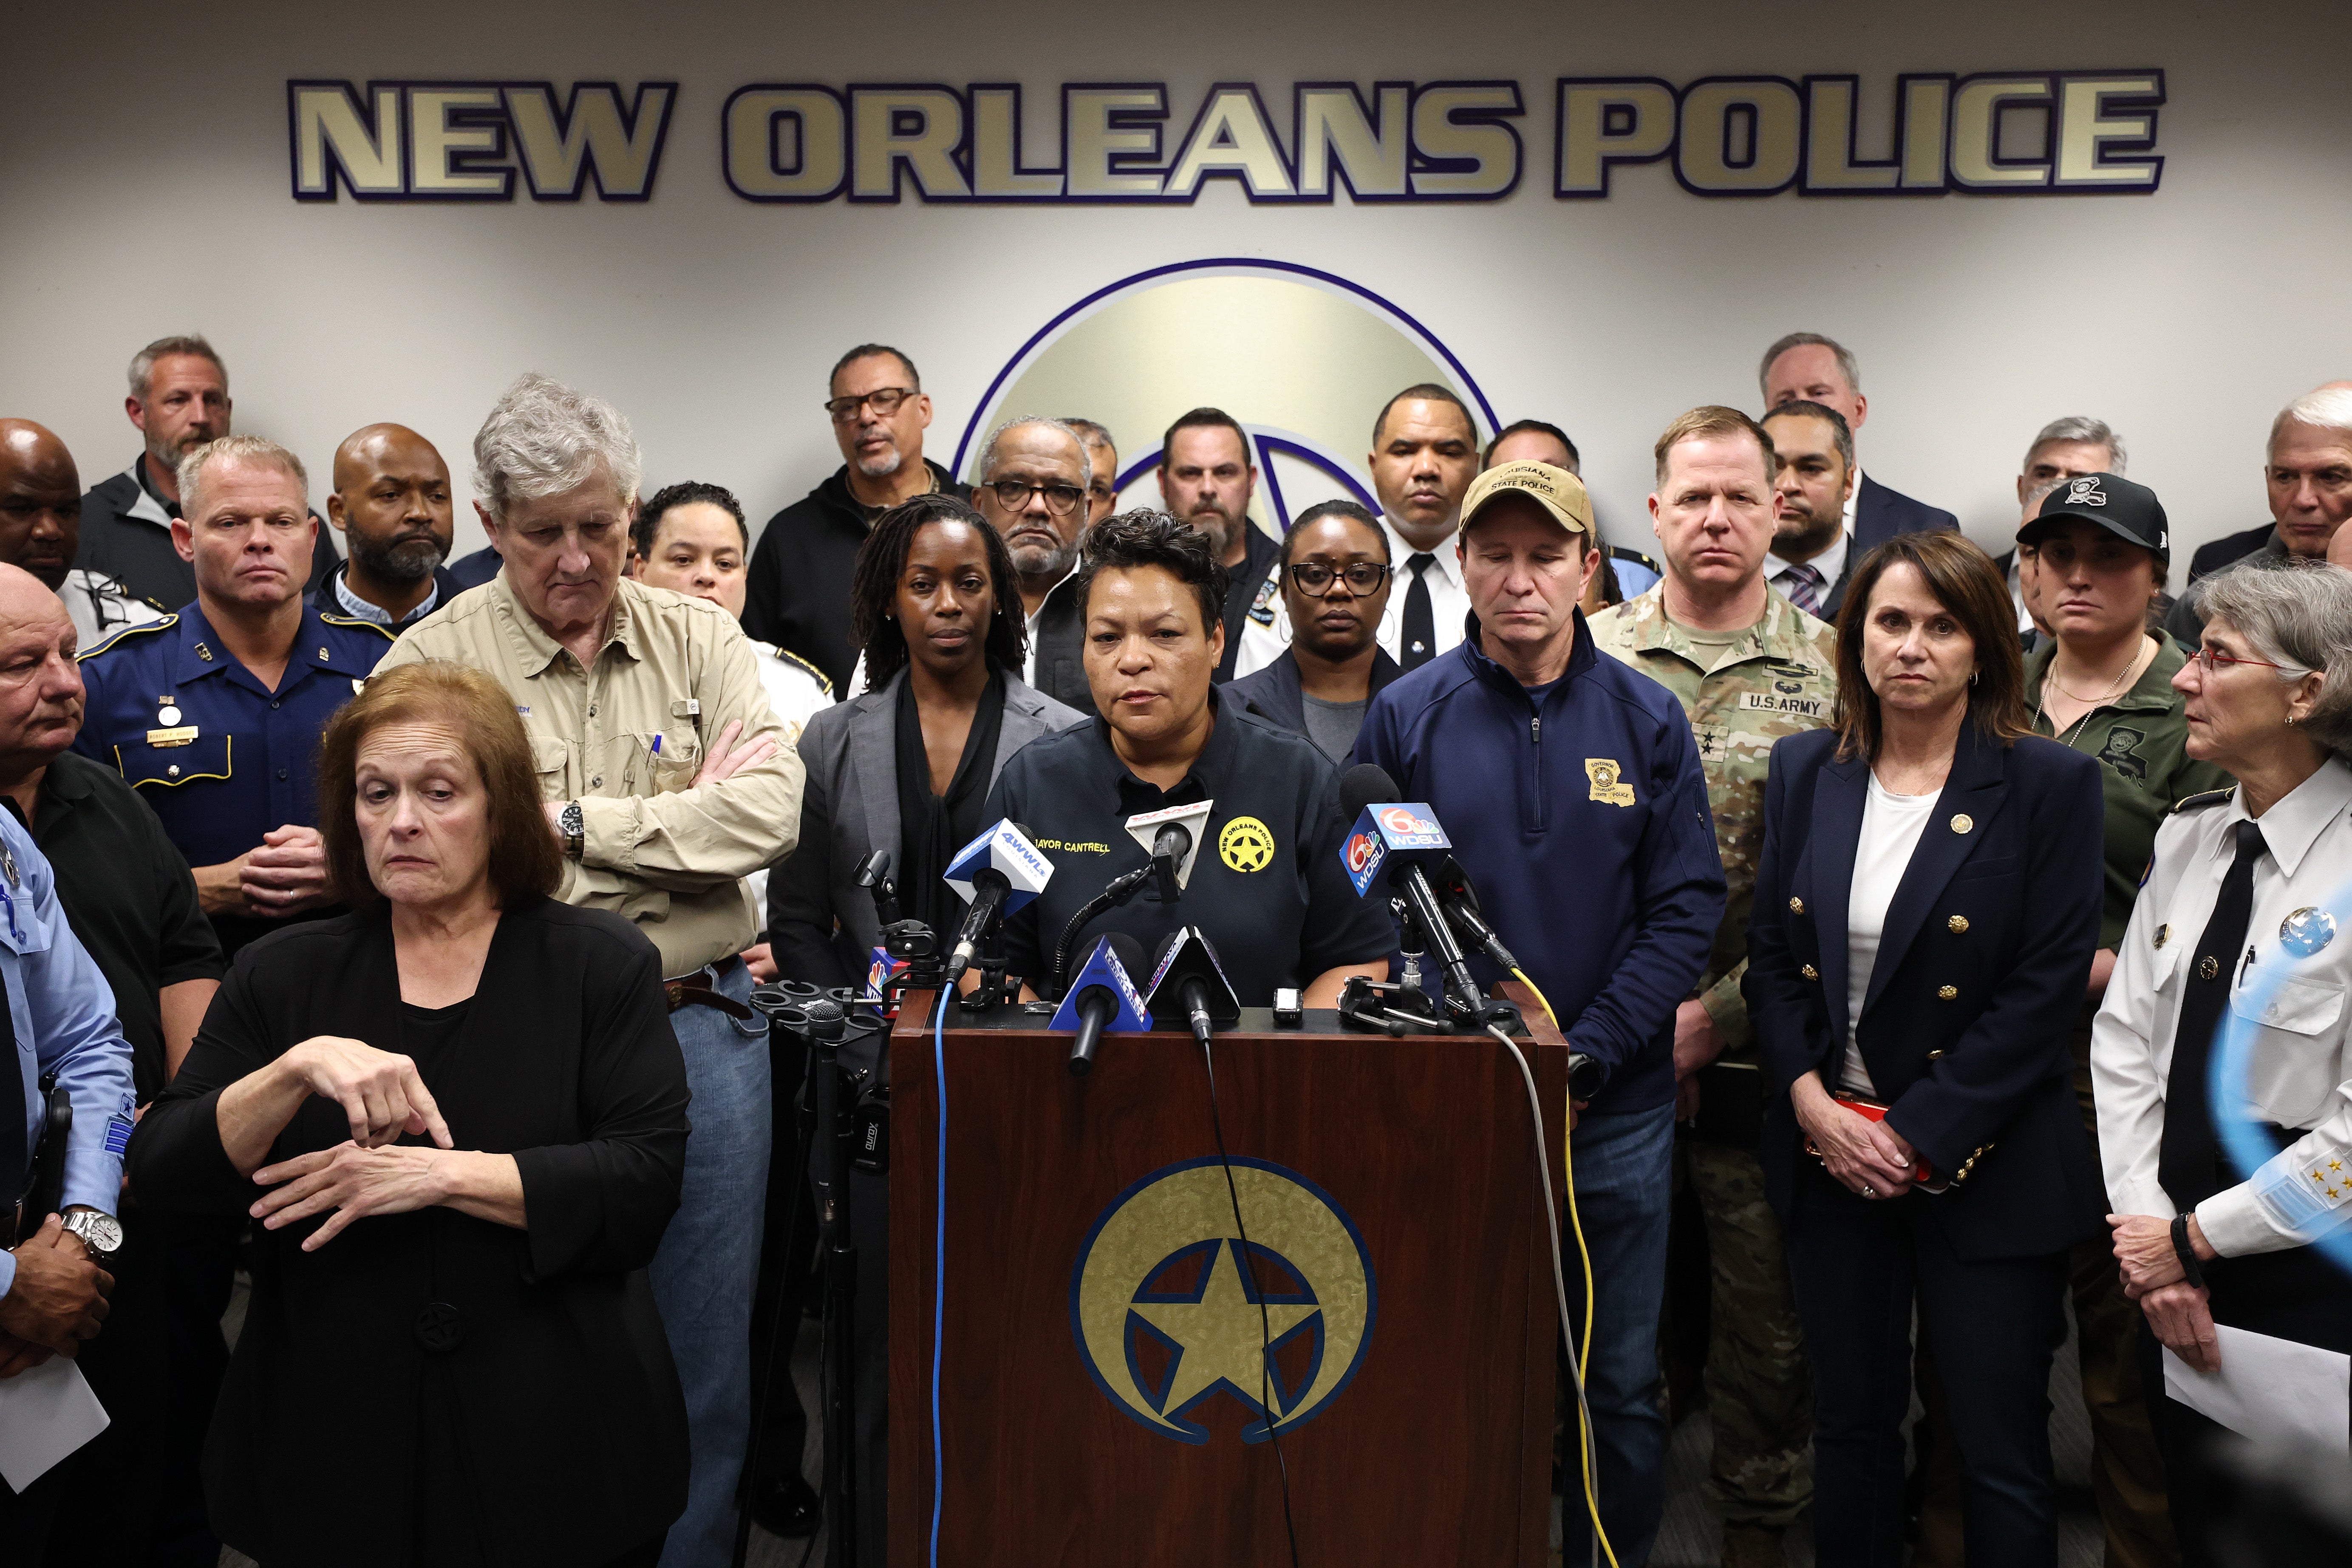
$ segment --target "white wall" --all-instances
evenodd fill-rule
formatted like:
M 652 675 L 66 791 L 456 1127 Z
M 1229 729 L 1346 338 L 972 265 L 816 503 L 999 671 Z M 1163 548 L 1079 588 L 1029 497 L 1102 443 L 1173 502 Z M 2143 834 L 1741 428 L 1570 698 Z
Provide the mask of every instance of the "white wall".
M 238 426 L 288 441 L 320 470 L 344 433 L 377 418 L 415 425 L 465 472 L 469 438 L 499 388 L 536 367 L 614 398 L 636 423 L 652 484 L 690 476 L 734 485 L 758 517 L 801 494 L 839 461 L 817 404 L 838 350 L 877 337 L 913 353 L 940 410 L 930 453 L 943 461 L 986 384 L 1032 331 L 1090 289 L 1151 266 L 1223 253 L 1327 267 L 1397 303 L 1463 358 L 1505 419 L 1538 415 L 1570 428 L 1614 536 L 1643 541 L 1651 440 L 1670 416 L 1700 401 L 1755 405 L 1754 361 L 1764 342 L 1800 326 L 1839 335 L 1861 353 L 1873 415 L 1861 440 L 1865 466 L 1896 487 L 1952 508 L 1989 543 L 2014 524 L 2011 483 L 2027 437 L 2052 416 L 2087 412 L 2116 423 L 2187 544 L 2262 521 L 2262 440 L 2277 406 L 2321 380 L 2351 374 L 2352 127 L 2341 109 L 2352 9 L 2332 0 L 2231 5 L 1549 4 L 1208 4 L 1141 11 L 1046 0 L 1013 11 L 919 3 L 881 8 L 686 5 L 246 4 L 215 15 L 131 0 L 100 8 L 51 5 L 7 24 L 15 70 L 0 104 L 0 413 L 38 418 L 63 435 L 92 483 L 138 449 L 121 411 L 123 363 L 152 336 L 201 329 L 230 362 Z M 719 173 L 719 104 L 747 81 L 1026 81 L 1034 116 L 1061 81 L 1167 79 L 1180 132 L 1209 82 L 1255 79 L 1286 135 L 1292 80 L 1517 77 L 1528 91 L 1527 176 L 1512 199 L 1489 206 L 1254 208 L 1221 180 L 1192 208 L 758 207 L 729 193 Z M 1621 171 L 1605 202 L 1549 197 L 1550 81 L 1558 76 L 1859 73 L 1869 134 L 1899 71 L 2143 68 L 2167 72 L 2162 190 L 2146 197 L 1700 200 L 1657 166 Z M 644 206 L 297 205 L 288 195 L 287 79 L 676 79 L 683 84 L 654 200 Z

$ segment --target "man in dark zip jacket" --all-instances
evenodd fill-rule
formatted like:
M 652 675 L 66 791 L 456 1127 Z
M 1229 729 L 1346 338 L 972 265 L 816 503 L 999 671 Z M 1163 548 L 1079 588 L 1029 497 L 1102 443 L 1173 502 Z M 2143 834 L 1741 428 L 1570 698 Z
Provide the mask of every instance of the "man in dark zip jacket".
M 1596 1289 L 1588 1382 L 1603 1526 L 1619 1563 L 1645 1561 L 1663 1513 L 1665 1427 L 1660 1409 L 1655 1336 L 1664 1288 L 1672 1153 L 1674 1016 L 1703 973 L 1727 895 L 1700 762 L 1688 721 L 1671 693 L 1596 649 L 1577 605 L 1599 556 L 1590 502 L 1578 479 L 1549 465 L 1520 461 L 1482 473 L 1465 497 L 1458 545 L 1476 635 L 1390 685 L 1372 701 L 1355 753 L 1394 777 L 1402 799 L 1433 806 L 1495 926 L 1549 1001 L 1572 1047 L 1592 1058 L 1605 1075 L 1571 1137 L 1571 1173 Z M 1585 1552 L 1581 1509 L 1570 1507 L 1565 1526 L 1570 1560 Z M 1484 983 L 1503 979 L 1482 956 L 1472 959 Z

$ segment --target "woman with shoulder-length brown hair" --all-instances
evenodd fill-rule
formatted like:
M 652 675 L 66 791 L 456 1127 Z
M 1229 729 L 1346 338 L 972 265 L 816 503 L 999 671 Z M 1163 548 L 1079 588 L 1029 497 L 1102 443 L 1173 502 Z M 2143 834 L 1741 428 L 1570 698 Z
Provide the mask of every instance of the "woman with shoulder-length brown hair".
M 152 1209 L 251 1215 L 257 1222 L 254 1295 L 207 1443 L 206 1489 L 215 1531 L 267 1564 L 651 1564 L 686 1498 L 687 1445 L 680 1388 L 644 1271 L 677 1203 L 688 1131 L 684 1064 L 667 1020 L 656 950 L 625 920 L 551 900 L 562 868 L 512 701 L 488 676 L 448 663 L 422 663 L 374 677 L 327 728 L 320 754 L 322 837 L 337 894 L 353 912 L 274 933 L 239 953 L 183 1067 L 133 1137 L 129 1163 L 140 1203 Z
M 1792 1283 L 1815 1376 L 1816 1553 L 1823 1566 L 1898 1564 L 1904 1550 L 1904 1417 L 1908 1406 L 1914 1313 L 1945 1379 L 1962 1470 L 1968 1563 L 2053 1565 L 2057 1549 L 2045 1395 L 2073 1243 L 2099 1229 L 2100 1186 L 2074 1106 L 2069 1037 L 2100 931 L 2102 802 L 2096 762 L 2029 731 L 2021 663 L 2004 582 L 1988 556 L 1957 532 L 1901 534 L 1858 566 L 1840 616 L 1836 724 L 1780 741 L 1772 752 L 1745 990 L 1771 1089 L 1760 1152 L 1769 1195 L 1786 1227 Z

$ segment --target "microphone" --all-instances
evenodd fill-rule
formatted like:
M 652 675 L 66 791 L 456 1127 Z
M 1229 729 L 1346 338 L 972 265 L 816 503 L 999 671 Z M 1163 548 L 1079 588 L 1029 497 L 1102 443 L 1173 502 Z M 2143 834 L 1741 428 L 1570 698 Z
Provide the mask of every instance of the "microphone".
M 1173 904 L 1186 887 L 1213 801 L 1203 801 L 1130 816 L 1124 825 L 1132 838 L 1150 855 L 1160 901 Z
M 1507 974 L 1519 970 L 1521 966 L 1492 926 L 1484 920 L 1478 897 L 1463 867 L 1449 854 L 1433 880 L 1448 917 Z
M 1237 995 L 1223 971 L 1211 942 L 1199 927 L 1187 925 L 1171 933 L 1163 943 L 1148 991 L 1150 1010 L 1154 1025 L 1185 1026 L 1204 1047 L 1211 1042 L 1214 1028 L 1238 1026 L 1241 1013 Z
M 1367 897 L 1384 866 L 1388 882 L 1404 896 L 1455 995 L 1482 1019 L 1489 1008 L 1469 968 L 1428 875 L 1427 867 L 1442 868 L 1450 858 L 1450 843 L 1427 804 L 1396 802 L 1394 782 L 1379 765 L 1367 763 L 1353 766 L 1342 776 L 1342 805 L 1357 814 L 1356 825 L 1341 847 L 1343 864 L 1360 897 Z
M 1124 932 L 1115 932 L 1101 938 L 1048 1026 L 1054 1032 L 1075 1027 L 1078 1035 L 1069 1057 L 1069 1071 L 1076 1077 L 1089 1072 L 1100 1038 L 1105 1032 L 1146 1032 L 1150 1026 L 1150 1012 L 1129 976 L 1143 968 L 1144 957 L 1139 942 Z
M 943 879 L 970 904 L 947 964 L 945 979 L 951 984 L 969 968 L 991 926 L 1034 899 L 1055 874 L 1052 865 L 1034 846 L 1026 828 L 1005 818 L 961 848 L 951 860 Z

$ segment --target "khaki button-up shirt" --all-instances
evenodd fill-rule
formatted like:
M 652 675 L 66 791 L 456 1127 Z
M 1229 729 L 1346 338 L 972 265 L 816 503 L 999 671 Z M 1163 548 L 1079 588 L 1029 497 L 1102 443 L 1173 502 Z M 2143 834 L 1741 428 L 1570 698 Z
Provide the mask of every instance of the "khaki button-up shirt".
M 484 670 L 509 690 L 530 737 L 543 801 L 579 801 L 584 820 L 584 852 L 567 868 L 557 897 L 575 906 L 609 910 L 632 921 L 660 949 L 665 976 L 679 976 L 740 952 L 757 935 L 758 917 L 742 879 L 782 858 L 796 844 L 804 771 L 769 702 L 753 647 L 727 612 L 705 601 L 621 579 L 607 637 L 587 670 L 518 603 L 503 573 L 484 587 L 460 595 L 405 632 L 378 665 L 378 673 L 418 660 L 446 659 Z M 743 725 L 736 745 L 771 735 L 781 746 L 775 755 L 718 784 L 694 785 L 705 752 L 737 720 Z

